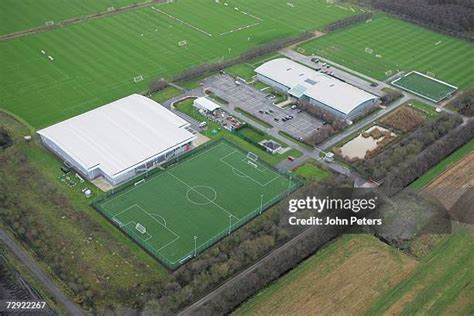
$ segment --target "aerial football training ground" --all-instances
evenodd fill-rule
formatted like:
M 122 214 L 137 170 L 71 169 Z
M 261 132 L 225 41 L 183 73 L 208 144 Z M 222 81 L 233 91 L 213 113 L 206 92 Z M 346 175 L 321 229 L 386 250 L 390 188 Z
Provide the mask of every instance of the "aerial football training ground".
M 392 84 L 403 89 L 422 97 L 434 102 L 439 102 L 448 97 L 456 91 L 458 88 L 449 84 L 428 76 L 417 72 L 411 72 L 393 81 Z
M 234 58 L 254 47 L 276 40 L 297 35 L 306 30 L 313 30 L 351 15 L 361 13 L 359 9 L 350 10 L 342 6 L 330 5 L 324 0 L 294 0 L 291 7 L 286 1 L 275 0 L 257 1 L 236 0 L 232 1 L 198 0 L 180 0 L 172 3 L 154 3 L 149 6 L 102 18 L 84 21 L 77 24 L 6 41 L 0 41 L 0 70 L 0 106 L 24 119 L 35 128 L 41 128 L 82 113 L 130 94 L 145 91 L 151 80 L 172 77 L 198 65 Z M 93 2 L 102 3 L 99 9 L 106 6 L 104 1 L 84 1 L 84 5 L 70 5 L 72 12 L 66 16 L 46 14 L 42 6 L 45 2 L 61 2 L 56 0 L 29 1 L 28 10 L 10 13 L 18 17 L 18 12 L 31 21 L 22 27 L 44 24 L 40 19 L 60 19 L 90 11 L 86 6 Z M 11 9 L 0 11 L 0 20 L 7 19 Z M 125 5 L 132 1 L 116 0 L 113 5 Z M 138 77 L 144 80 L 133 80 Z
M 196 152 L 155 175 L 134 183 L 96 204 L 96 208 L 123 231 L 168 267 L 174 269 L 250 220 L 300 186 L 298 181 L 279 173 L 261 162 L 252 155 L 245 152 L 224 140 L 220 140 Z
M 463 89 L 474 86 L 474 73 L 472 69 L 472 60 L 474 60 L 474 44 L 434 32 L 416 25 L 381 15 L 377 15 L 373 19 L 342 30 L 331 33 L 314 40 L 304 43 L 298 49 L 309 55 L 314 54 L 324 57 L 378 80 L 385 80 L 402 71 L 406 72 L 417 71 L 431 76 Z

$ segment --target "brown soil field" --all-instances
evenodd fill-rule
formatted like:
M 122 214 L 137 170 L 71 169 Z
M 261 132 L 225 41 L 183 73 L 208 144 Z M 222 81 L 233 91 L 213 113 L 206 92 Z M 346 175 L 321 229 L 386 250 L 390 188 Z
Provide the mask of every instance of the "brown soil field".
M 461 196 L 463 196 L 468 190 L 472 190 L 474 187 L 474 152 L 473 151 L 453 166 L 434 179 L 421 193 L 421 195 L 431 200 L 435 199 L 449 211 L 454 206 Z
M 361 315 L 368 311 L 375 300 L 404 279 L 415 268 L 417 261 L 391 248 L 371 235 L 347 235 L 340 238 L 293 270 L 253 298 L 236 311 L 236 315 Z
M 404 106 L 392 113 L 382 120 L 381 123 L 390 127 L 400 130 L 404 132 L 409 132 L 414 130 L 422 124 L 425 120 L 424 115 L 420 112 L 414 109 Z

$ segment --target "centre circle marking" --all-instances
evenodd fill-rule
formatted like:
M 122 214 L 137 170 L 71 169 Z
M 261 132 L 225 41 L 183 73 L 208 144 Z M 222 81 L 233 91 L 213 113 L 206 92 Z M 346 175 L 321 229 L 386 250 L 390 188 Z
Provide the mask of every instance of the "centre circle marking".
M 212 203 L 216 200 L 217 196 L 217 192 L 212 187 L 206 186 L 193 186 L 195 187 L 190 187 L 186 193 L 186 196 L 189 202 L 194 204 L 197 205 L 207 205 Z

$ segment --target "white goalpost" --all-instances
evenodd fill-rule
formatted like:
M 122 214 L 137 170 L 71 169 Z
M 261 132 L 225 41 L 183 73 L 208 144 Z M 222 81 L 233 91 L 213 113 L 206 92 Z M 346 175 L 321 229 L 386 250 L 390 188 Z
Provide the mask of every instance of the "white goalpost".
M 256 162 L 257 162 L 259 157 L 254 153 L 250 152 L 248 152 L 247 155 L 247 159 L 250 161 L 255 163 Z
M 45 24 L 47 26 L 51 26 L 55 25 L 55 22 L 51 20 L 52 21 L 46 21 Z
M 141 234 L 145 234 L 147 232 L 145 227 L 142 224 L 138 223 L 135 225 L 135 229 L 141 233 Z
M 373 49 L 366 47 L 365 50 L 366 53 L 372 54 L 373 53 Z
M 182 47 L 187 45 L 187 41 L 185 40 L 181 40 L 183 41 L 179 41 L 178 44 L 179 47 Z
M 137 186 L 141 184 L 145 183 L 146 180 L 144 179 L 141 180 L 134 183 L 134 186 Z
M 133 80 L 134 83 L 137 83 L 144 80 L 144 79 L 143 75 L 141 75 L 134 77 Z

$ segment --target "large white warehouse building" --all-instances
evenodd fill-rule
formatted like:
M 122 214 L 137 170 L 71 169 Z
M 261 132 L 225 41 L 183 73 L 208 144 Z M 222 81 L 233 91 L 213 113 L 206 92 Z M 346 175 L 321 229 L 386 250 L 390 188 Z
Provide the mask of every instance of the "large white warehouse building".
M 299 99 L 305 100 L 340 117 L 347 119 L 352 119 L 364 113 L 378 103 L 378 97 L 332 77 L 285 58 L 279 58 L 264 63 L 255 70 L 257 74 L 257 79 L 281 91 Z
M 189 150 L 191 142 L 195 139 L 194 135 L 186 129 L 189 123 L 154 101 L 141 95 L 134 94 L 80 115 L 38 131 L 44 145 L 64 160 L 70 163 L 77 171 L 90 180 L 102 176 L 109 182 L 114 185 L 121 183 L 174 157 L 181 152 Z

